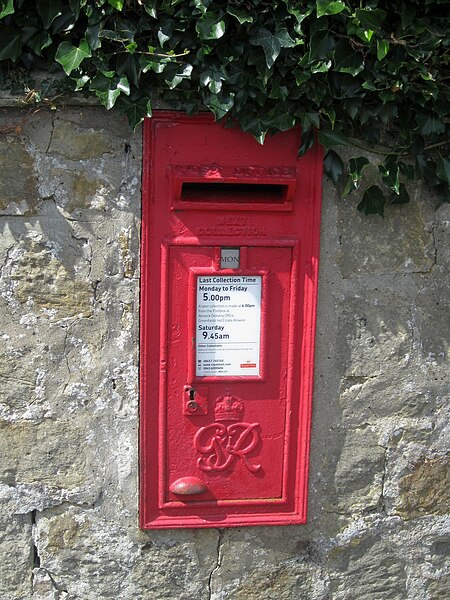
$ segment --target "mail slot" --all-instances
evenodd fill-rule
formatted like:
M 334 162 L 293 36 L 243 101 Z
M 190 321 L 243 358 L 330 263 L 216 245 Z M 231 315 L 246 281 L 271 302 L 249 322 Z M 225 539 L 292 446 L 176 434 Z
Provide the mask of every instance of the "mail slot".
M 142 223 L 141 304 L 141 407 L 140 448 L 141 478 L 140 515 L 141 528 L 180 528 L 302 524 L 306 521 L 308 461 L 311 411 L 321 195 L 322 153 L 317 144 L 303 157 L 297 158 L 301 133 L 296 129 L 273 136 L 262 146 L 242 131 L 217 124 L 207 115 L 189 117 L 170 112 L 160 112 L 145 122 Z

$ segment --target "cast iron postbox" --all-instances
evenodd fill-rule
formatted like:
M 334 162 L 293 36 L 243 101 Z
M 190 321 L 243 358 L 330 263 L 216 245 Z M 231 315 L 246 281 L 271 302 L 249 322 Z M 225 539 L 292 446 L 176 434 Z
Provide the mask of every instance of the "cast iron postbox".
M 305 523 L 306 517 L 307 482 L 318 262 L 322 164 L 321 148 L 316 145 L 303 158 L 296 158 L 301 136 L 298 129 L 278 134 L 261 146 L 250 135 L 218 125 L 207 115 L 191 117 L 161 112 L 145 122 L 143 201 L 141 317 L 141 520 L 142 528 L 217 527 Z

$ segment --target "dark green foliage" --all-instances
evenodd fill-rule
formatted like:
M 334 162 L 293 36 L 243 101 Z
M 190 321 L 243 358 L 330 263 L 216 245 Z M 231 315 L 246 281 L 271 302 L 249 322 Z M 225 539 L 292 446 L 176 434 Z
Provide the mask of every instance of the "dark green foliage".
M 346 144 L 380 155 L 379 184 L 368 187 L 358 208 L 367 213 L 383 214 L 387 205 L 409 201 L 404 181 L 416 175 L 437 191 L 442 201 L 449 200 L 450 161 L 449 154 L 450 102 L 449 86 L 449 1 L 412 0 L 404 1 L 370 0 L 363 2 L 316 0 L 295 1 L 287 0 L 0 0 L 0 82 L 16 89 L 35 68 L 65 73 L 72 90 L 95 94 L 107 109 L 117 106 L 135 127 L 151 110 L 152 99 L 161 98 L 175 107 L 193 113 L 206 107 L 219 119 L 230 119 L 263 142 L 266 135 L 300 124 L 304 130 L 300 155 L 308 150 L 315 141 L 315 129 L 327 152 L 324 168 L 336 184 L 344 177 L 343 194 L 359 187 L 368 160 L 356 156 L 345 166 L 333 148 Z M 37 90 L 33 98 L 42 98 L 43 90 Z

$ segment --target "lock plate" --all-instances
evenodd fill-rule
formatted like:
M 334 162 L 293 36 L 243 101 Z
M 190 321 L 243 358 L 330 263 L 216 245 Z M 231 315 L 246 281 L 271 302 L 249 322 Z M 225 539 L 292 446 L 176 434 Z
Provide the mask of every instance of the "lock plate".
M 183 414 L 186 416 L 202 416 L 208 414 L 207 393 L 207 386 L 197 386 L 185 385 L 183 391 Z

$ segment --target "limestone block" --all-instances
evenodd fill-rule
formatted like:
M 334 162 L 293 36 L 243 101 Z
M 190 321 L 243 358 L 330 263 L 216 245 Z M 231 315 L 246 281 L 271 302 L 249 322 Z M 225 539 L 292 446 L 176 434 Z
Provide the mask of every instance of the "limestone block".
M 416 298 L 414 318 L 417 327 L 418 345 L 424 359 L 450 368 L 450 277 L 446 276 L 441 278 L 427 277 Z
M 399 501 L 396 508 L 396 513 L 406 519 L 432 514 L 437 515 L 449 514 L 450 508 L 450 455 L 429 459 L 424 459 L 415 465 L 413 471 L 401 478 Z
M 105 518 L 101 507 L 90 508 L 74 506 L 62 506 L 38 516 L 36 540 L 42 567 L 51 572 L 58 587 L 67 590 L 69 596 L 86 600 L 97 600 L 123 598 L 144 598 L 188 600 L 195 598 L 207 600 L 208 596 L 208 578 L 216 562 L 217 531 L 205 531 L 193 533 L 188 531 L 151 533 L 143 534 L 144 542 L 135 543 L 126 530 L 119 527 L 113 515 L 111 519 Z
M 408 597 L 406 589 L 406 576 L 404 560 L 395 547 L 386 542 L 370 539 L 365 540 L 357 539 L 352 541 L 348 546 L 338 547 L 330 551 L 329 560 L 331 587 L 331 593 L 333 600 L 363 599 L 368 600 L 406 600 Z
M 29 419 L 38 420 L 55 416 L 58 412 L 58 408 L 67 378 L 67 365 L 64 353 L 66 342 L 66 330 L 55 324 L 49 323 L 48 319 L 27 310 L 22 313 L 0 300 L 0 310 L 5 317 L 2 328 L 2 344 L 0 348 L 0 418 L 8 421 Z M 65 406 L 65 411 L 69 408 Z
M 31 574 L 33 566 L 33 557 L 31 531 L 32 523 L 29 515 L 14 515 L 8 508 L 8 504 L 0 491 L 0 598 L 7 600 L 28 600 L 31 590 Z
M 93 291 L 90 283 L 84 279 L 79 279 L 74 272 L 59 260 L 44 243 L 32 241 L 23 245 L 23 249 L 14 264 L 11 265 L 11 280 L 15 282 L 14 295 L 21 305 L 31 301 L 33 305 L 43 310 L 55 311 L 59 318 L 78 316 L 90 316 L 92 312 Z
M 59 375 L 51 375 L 44 369 L 42 364 L 38 365 L 31 369 L 27 368 L 23 363 L 32 362 L 25 356 L 13 359 L 0 352 L 0 380 L 1 384 L 0 391 L 0 419 L 11 421 L 18 419 L 42 419 L 54 415 L 55 404 L 50 400 L 55 400 L 54 393 L 57 397 L 58 390 L 62 391 L 64 384 Z
M 46 484 L 51 487 L 68 488 L 75 488 L 86 483 L 93 476 L 88 468 L 90 463 L 89 455 L 91 446 L 88 441 L 90 429 L 89 425 L 93 426 L 86 417 L 67 420 L 49 420 L 38 423 L 27 421 L 6 422 L 0 420 L 0 479 L 10 485 L 21 483 L 27 483 Z
M 335 476 L 335 482 L 337 497 L 337 504 L 340 510 L 348 513 L 374 510 L 379 502 L 382 491 L 382 484 L 384 475 L 385 449 L 379 445 L 376 436 L 369 428 L 362 429 L 350 430 L 346 433 L 345 441 L 337 465 Z
M 378 419 L 393 416 L 408 418 L 430 416 L 436 408 L 436 397 L 439 387 L 432 384 L 426 374 L 411 368 L 400 376 L 397 370 L 385 372 L 382 376 L 362 377 L 349 377 L 342 380 L 342 386 L 340 396 L 340 402 L 343 417 L 347 424 L 354 426 L 362 425 L 366 423 L 373 423 Z
M 73 172 L 66 172 L 66 184 L 70 193 L 68 201 L 63 208 L 70 214 L 76 213 L 81 215 L 84 209 L 91 209 L 97 211 L 104 211 L 107 204 L 106 200 L 111 191 L 110 184 L 104 179 L 92 177 L 90 173 L 87 175 L 82 172 Z
M 440 272 L 447 273 L 450 271 L 450 206 L 443 204 L 437 212 L 436 219 L 436 223 L 433 229 L 436 249 L 436 270 Z
M 16 215 L 33 214 L 39 205 L 40 200 L 37 191 L 37 187 L 36 176 L 34 172 L 34 162 L 32 157 L 21 142 L 18 136 L 6 135 L 8 136 L 0 136 L 0 214 L 7 215 Z
M 352 199 L 348 198 L 337 201 L 338 219 L 339 250 L 336 258 L 339 269 L 345 279 L 359 276 L 398 273 L 428 272 L 434 263 L 435 250 L 431 224 L 433 205 L 422 200 L 418 202 L 413 198 L 406 210 L 404 206 L 390 206 L 386 210 L 384 219 L 377 215 L 363 215 L 357 211 L 358 198 Z
M 230 530 L 223 533 L 223 539 L 219 541 L 217 566 L 211 576 L 211 599 L 218 600 L 225 598 L 235 598 L 239 600 L 286 600 L 294 598 L 302 600 L 324 600 L 328 597 L 327 582 L 323 580 L 319 565 L 314 558 L 314 545 L 301 539 L 302 531 L 285 527 L 258 528 L 258 535 L 244 529 Z
M 106 154 L 117 154 L 122 152 L 125 141 L 121 136 L 125 130 L 123 126 L 116 131 L 112 129 L 101 129 L 97 123 L 95 127 L 90 127 L 88 122 L 84 120 L 59 117 L 54 120 L 54 129 L 48 151 L 51 154 L 55 154 L 71 160 L 87 160 L 101 157 Z
M 3 348 L 0 352 L 0 415 L 4 418 L 22 411 L 26 411 L 29 406 L 36 397 L 36 388 L 38 375 L 29 364 L 29 358 L 24 360 L 23 354 L 19 351 L 9 353 Z
M 425 588 L 427 593 L 430 600 L 447 600 L 449 595 L 450 583 L 450 573 L 439 578 L 428 581 Z
M 165 532 L 161 535 L 149 535 L 149 541 L 141 547 L 140 553 L 130 574 L 128 585 L 129 594 L 133 589 L 135 595 L 130 597 L 141 597 L 158 598 L 158 600 L 190 600 L 194 598 L 201 600 L 208 600 L 213 598 L 210 592 L 210 579 L 217 563 L 217 530 L 205 530 L 197 533 L 177 532 Z
M 447 527 L 447 534 L 440 537 L 436 534 L 433 536 L 435 540 L 430 549 L 429 558 L 435 569 L 432 575 L 427 579 L 425 588 L 431 600 L 443 600 L 447 598 L 450 587 L 450 566 L 449 562 L 450 550 L 450 532 Z
M 70 600 L 68 593 L 64 590 L 60 588 L 50 572 L 43 568 L 37 567 L 33 569 L 33 582 L 32 580 L 33 598 L 40 600 Z
M 339 316 L 338 333 L 339 344 L 337 351 L 342 370 L 347 377 L 375 377 L 388 373 L 391 377 L 394 372 L 400 372 L 407 366 L 411 350 L 410 310 L 408 300 L 400 294 L 387 290 L 374 290 L 366 289 L 360 293 L 345 297 L 342 312 Z

